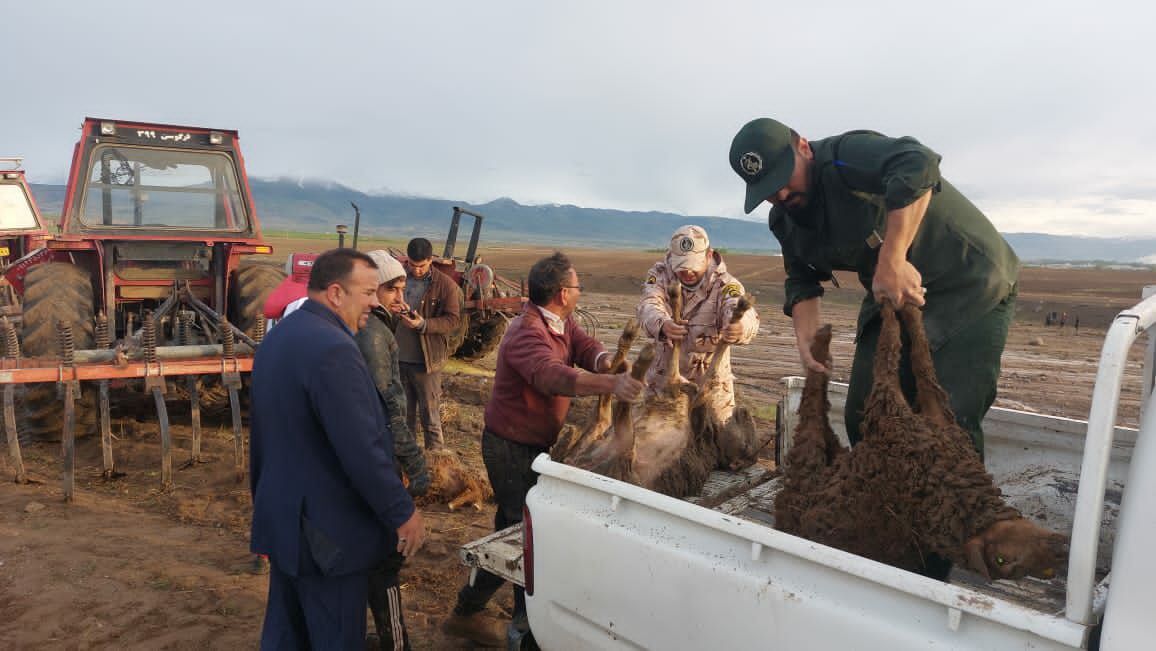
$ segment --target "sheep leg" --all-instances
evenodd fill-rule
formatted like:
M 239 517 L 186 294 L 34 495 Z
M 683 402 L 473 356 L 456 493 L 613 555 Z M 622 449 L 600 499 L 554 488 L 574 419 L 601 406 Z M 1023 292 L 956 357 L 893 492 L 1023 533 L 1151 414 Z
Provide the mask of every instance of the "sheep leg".
M 592 471 L 609 477 L 630 482 L 633 472 L 635 437 L 631 415 L 632 404 L 620 401 L 613 406 L 612 426 L 603 438 L 576 452 L 571 465 Z M 644 377 L 654 360 L 654 344 L 648 344 L 640 352 L 631 372 L 633 378 L 640 380 Z
M 477 486 L 470 486 L 453 499 L 448 502 L 447 507 L 451 512 L 462 506 L 473 504 L 476 508 L 480 508 L 480 503 L 482 500 L 482 493 Z
M 576 451 L 587 447 L 604 436 L 612 421 L 612 397 L 609 393 L 599 396 L 596 408 L 594 421 L 586 428 L 580 432 L 573 428 L 567 428 L 550 451 L 551 457 L 557 460 L 564 460 L 573 455 Z M 626 324 L 619 338 L 617 348 L 609 367 L 608 373 L 620 373 L 626 358 L 640 330 L 637 320 L 631 318 Z
M 668 374 L 665 388 L 670 399 L 676 398 L 681 391 L 681 385 L 686 382 L 681 376 L 680 363 L 683 340 L 671 342 L 669 349 L 670 361 L 668 365 Z M 670 304 L 672 319 L 677 322 L 682 320 L 682 295 L 680 283 L 676 282 L 667 288 L 667 297 Z
M 723 353 L 728 350 L 731 344 L 720 340 L 716 345 L 711 361 L 706 371 L 699 380 L 698 385 L 699 390 L 697 398 L 693 406 L 699 406 L 704 402 L 706 393 L 702 391 L 715 377 Z M 740 298 L 733 311 L 729 324 L 739 323 L 745 314 L 753 305 L 754 299 L 748 294 Z
M 916 385 L 916 411 L 931 424 L 943 428 L 955 426 L 955 418 L 950 407 L 948 396 L 938 382 L 920 310 L 913 305 L 905 305 L 900 311 L 901 316 L 909 337 L 911 363 Z
M 640 327 L 636 319 L 631 318 L 624 327 L 619 339 L 616 351 L 611 361 L 608 372 L 614 374 L 621 372 L 629 352 L 640 331 Z M 589 434 L 600 438 L 612 422 L 612 402 L 610 393 L 599 396 L 597 408 L 597 416 L 593 427 Z

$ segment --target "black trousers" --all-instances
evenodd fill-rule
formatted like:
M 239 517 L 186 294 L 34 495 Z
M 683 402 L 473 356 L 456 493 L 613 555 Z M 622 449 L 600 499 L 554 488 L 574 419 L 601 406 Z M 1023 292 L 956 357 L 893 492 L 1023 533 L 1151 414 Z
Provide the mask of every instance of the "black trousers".
M 400 596 L 399 573 L 405 559 L 401 553 L 393 550 L 382 563 L 370 573 L 368 581 L 368 604 L 374 620 L 382 651 L 410 651 L 410 643 L 404 621 Z
M 316 576 L 291 576 L 283 572 L 275 562 L 271 562 L 268 600 L 261 636 L 261 649 L 287 650 L 306 649 L 362 649 L 365 644 L 366 621 L 365 612 L 368 580 L 364 573 L 336 577 Z
M 526 494 L 536 482 L 539 475 L 530 469 L 533 459 L 549 448 L 525 445 L 501 438 L 485 429 L 482 436 L 482 454 L 497 505 L 494 523 L 496 532 L 522 521 Z M 479 570 L 473 584 L 464 586 L 459 593 L 455 614 L 469 615 L 483 610 L 491 597 L 504 584 L 505 580 L 491 573 Z M 514 586 L 515 603 L 514 620 L 525 622 L 525 596 L 523 588 Z

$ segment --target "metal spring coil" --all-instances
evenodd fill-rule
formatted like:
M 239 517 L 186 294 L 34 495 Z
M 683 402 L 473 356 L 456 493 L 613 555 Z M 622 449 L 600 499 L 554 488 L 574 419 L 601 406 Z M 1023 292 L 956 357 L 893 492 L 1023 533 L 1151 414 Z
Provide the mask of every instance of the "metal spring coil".
M 5 316 L 0 321 L 0 326 L 3 330 L 3 343 L 4 347 L 3 356 L 9 359 L 16 359 L 20 357 L 20 346 L 15 327 L 13 323 Z
M 154 320 L 152 310 L 147 310 L 144 315 L 142 334 L 142 344 L 146 361 L 150 364 L 157 364 L 157 355 L 156 351 L 157 343 L 157 339 L 156 324 Z
M 106 349 L 110 347 L 111 342 L 110 338 L 109 325 L 107 315 L 102 312 L 96 316 L 94 330 L 96 345 L 97 349 Z
M 72 327 L 70 323 L 62 319 L 57 321 L 58 346 L 61 359 L 64 365 L 70 366 L 75 364 L 75 342 Z

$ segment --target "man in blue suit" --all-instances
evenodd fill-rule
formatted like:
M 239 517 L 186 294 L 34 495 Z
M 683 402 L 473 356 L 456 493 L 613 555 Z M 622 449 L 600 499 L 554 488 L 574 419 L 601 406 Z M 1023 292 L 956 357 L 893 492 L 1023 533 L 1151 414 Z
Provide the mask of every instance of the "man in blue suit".
M 318 256 L 310 273 L 307 302 L 272 329 L 257 352 L 252 377 L 251 439 L 252 551 L 269 555 L 271 564 L 269 594 L 261 641 L 262 649 L 364 648 L 368 576 L 392 545 L 407 557 L 416 552 L 425 539 L 424 524 L 393 465 L 392 436 L 372 378 L 353 337 L 377 304 L 377 268 L 370 256 L 348 249 L 335 249 Z

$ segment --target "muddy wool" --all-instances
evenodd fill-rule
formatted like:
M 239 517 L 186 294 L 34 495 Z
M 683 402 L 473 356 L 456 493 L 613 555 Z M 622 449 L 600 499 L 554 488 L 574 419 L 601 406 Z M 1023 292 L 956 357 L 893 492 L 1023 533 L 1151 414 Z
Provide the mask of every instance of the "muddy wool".
M 593 422 L 581 431 L 570 430 L 554 446 L 550 456 L 566 463 L 668 495 L 682 497 L 700 492 L 712 470 L 719 466 L 748 465 L 753 462 L 759 449 L 753 419 L 746 410 L 735 410 L 734 416 L 724 425 L 716 421 L 704 405 L 696 403 L 699 387 L 679 374 L 680 342 L 667 347 L 667 383 L 636 408 L 626 403 L 611 404 L 609 396 L 601 397 Z M 633 319 L 624 329 L 611 369 L 617 372 L 638 331 Z M 655 360 L 655 346 L 649 345 L 642 349 L 632 369 L 633 378 L 643 379 Z M 681 296 L 675 287 L 669 297 L 677 319 Z M 744 301 L 742 309 L 736 309 L 734 318 L 739 319 L 751 303 Z M 709 381 L 717 367 L 712 366 L 703 382 Z
M 916 379 L 917 398 L 914 407 L 905 399 L 899 383 L 900 325 L 895 310 L 886 306 L 874 370 L 875 381 L 864 411 L 864 440 L 850 451 L 839 446 L 828 420 L 827 376 L 809 370 L 799 411 L 799 424 L 785 469 L 784 488 L 775 500 L 775 522 L 778 529 L 908 570 L 937 574 L 928 564 L 932 555 L 971 567 L 988 578 L 1018 578 L 1029 575 L 1050 579 L 1066 553 L 1064 537 L 1036 526 L 1006 504 L 966 433 L 955 423 L 946 395 L 937 382 L 919 310 L 911 306 L 900 311 L 911 341 L 911 360 Z M 825 326 L 816 336 L 811 350 L 816 360 L 829 361 L 830 326 Z

